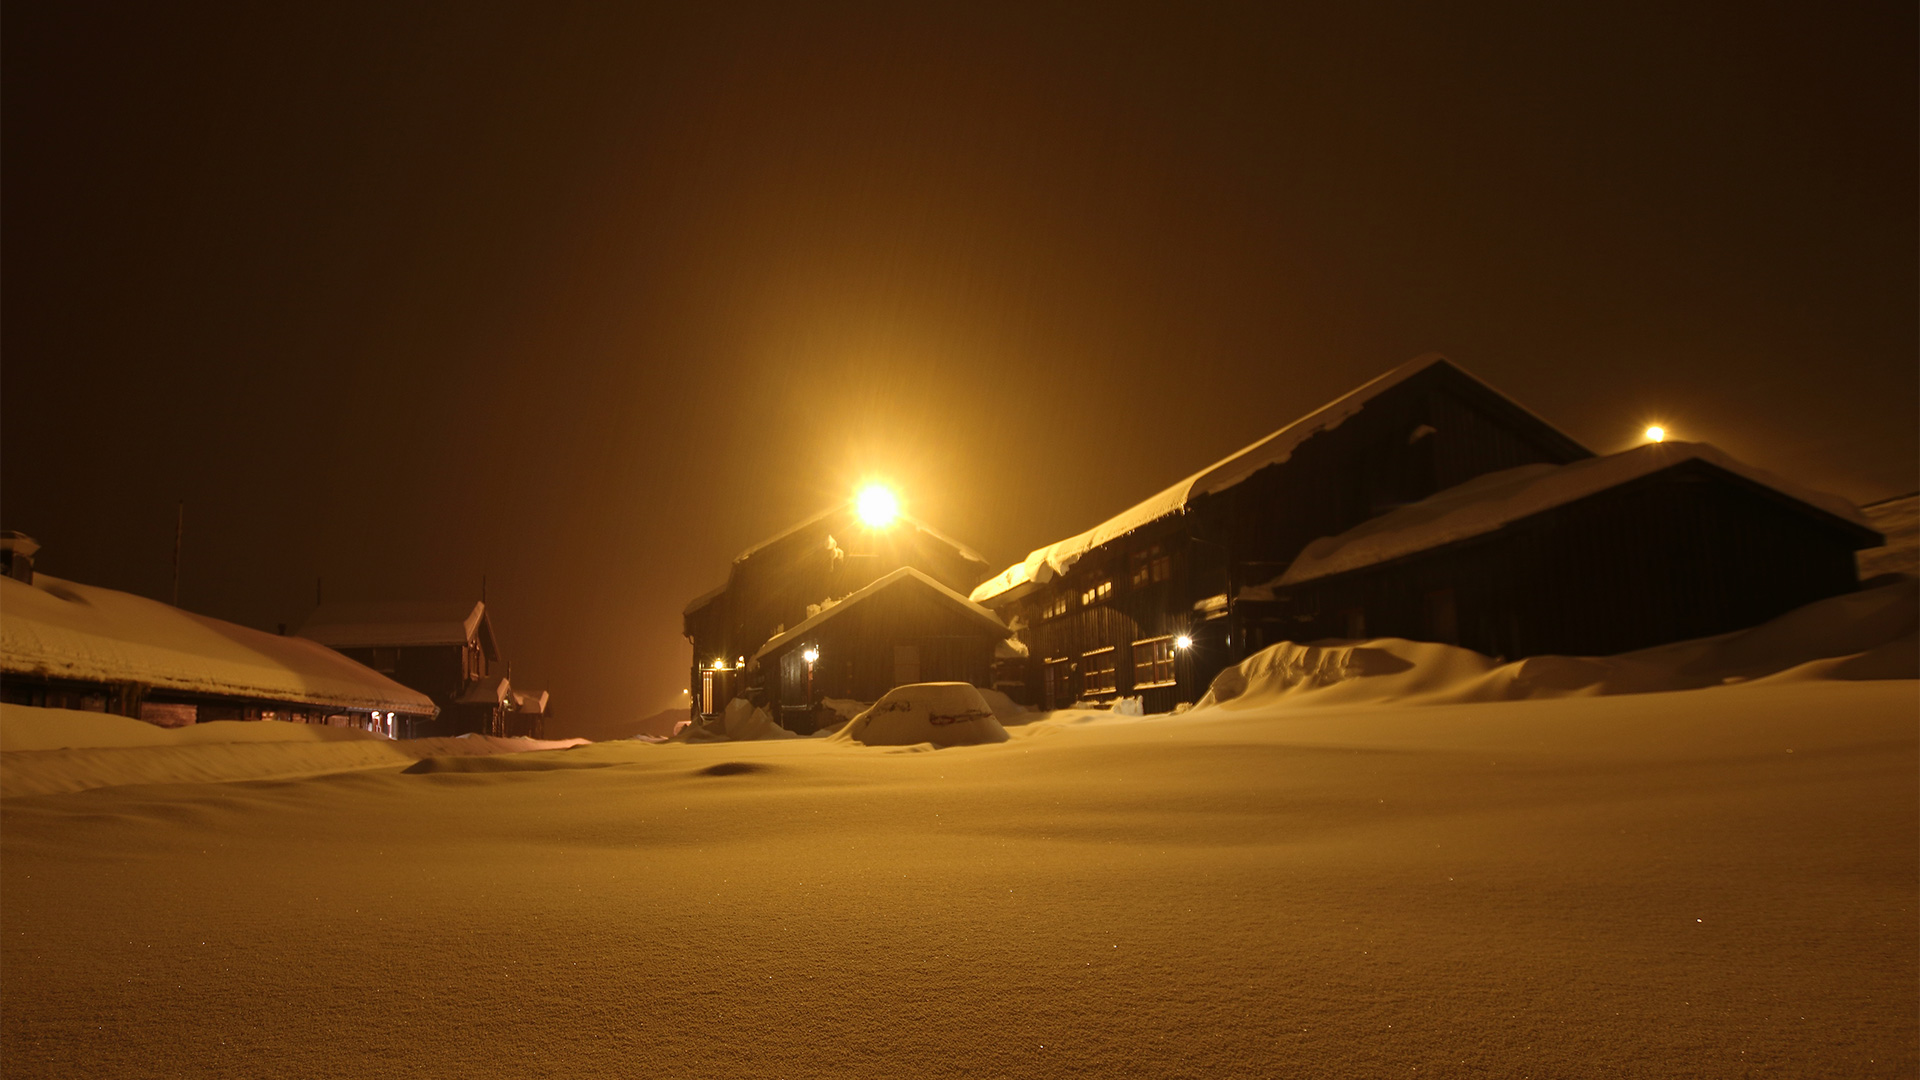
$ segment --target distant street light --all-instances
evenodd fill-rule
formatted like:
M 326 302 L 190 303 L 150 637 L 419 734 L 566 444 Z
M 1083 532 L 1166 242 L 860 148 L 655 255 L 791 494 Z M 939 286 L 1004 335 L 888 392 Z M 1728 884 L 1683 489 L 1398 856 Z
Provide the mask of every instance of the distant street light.
M 808 648 L 803 651 L 802 656 L 803 660 L 809 664 L 815 663 L 819 657 L 818 649 Z
M 1663 426 L 1656 425 L 1648 427 L 1645 431 L 1645 436 L 1648 441 L 1653 442 L 1662 442 L 1666 437 L 1667 433 Z
M 1180 635 L 1175 638 L 1174 645 L 1176 649 L 1183 650 L 1191 648 L 1193 642 L 1190 636 L 1184 635 Z

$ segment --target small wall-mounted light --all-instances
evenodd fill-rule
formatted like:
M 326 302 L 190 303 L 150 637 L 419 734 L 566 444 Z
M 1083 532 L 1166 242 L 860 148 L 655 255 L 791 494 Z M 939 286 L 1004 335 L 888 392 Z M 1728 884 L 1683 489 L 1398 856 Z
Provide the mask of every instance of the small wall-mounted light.
M 1175 638 L 1174 643 L 1175 649 L 1184 650 L 1191 648 L 1193 642 L 1191 637 L 1186 635 L 1180 635 Z
M 712 665 L 712 670 L 719 671 L 724 671 L 728 669 L 724 659 L 716 659 Z
M 806 648 L 802 654 L 802 659 L 809 664 L 815 663 L 819 657 L 819 653 L 817 649 L 813 648 Z

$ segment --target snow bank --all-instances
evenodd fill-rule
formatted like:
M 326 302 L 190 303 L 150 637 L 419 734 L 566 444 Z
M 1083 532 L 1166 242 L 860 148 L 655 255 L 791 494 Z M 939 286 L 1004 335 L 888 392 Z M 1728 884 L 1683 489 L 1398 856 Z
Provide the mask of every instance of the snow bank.
M 891 690 L 829 739 L 840 741 L 851 741 L 871 746 L 901 746 L 929 744 L 942 747 L 1004 742 L 1009 736 L 980 690 L 964 682 L 908 684 Z
M 1389 638 L 1361 642 L 1279 643 L 1218 675 L 1195 709 L 1220 708 L 1246 709 L 1281 703 L 1324 705 L 1398 702 L 1441 704 L 1676 691 L 1758 680 L 1891 679 L 1920 677 L 1920 585 L 1911 579 L 1817 602 L 1750 629 L 1608 657 L 1541 656 L 1507 664 L 1462 647 Z
M 480 756 L 570 748 L 586 741 L 480 737 L 391 740 L 352 728 L 267 721 L 221 721 L 170 730 L 128 717 L 8 704 L 0 706 L 0 797 L 67 792 L 135 784 L 174 784 L 298 778 L 361 770 L 406 767 L 424 759 Z

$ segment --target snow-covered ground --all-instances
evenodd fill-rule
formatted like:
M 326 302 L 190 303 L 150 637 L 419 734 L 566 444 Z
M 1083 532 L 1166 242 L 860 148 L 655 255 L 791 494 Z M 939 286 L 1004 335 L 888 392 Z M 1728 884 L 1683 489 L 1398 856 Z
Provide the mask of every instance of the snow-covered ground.
M 1542 665 L 1526 696 L 1468 658 L 1375 641 L 1372 654 L 1251 660 L 1222 704 L 1161 718 L 1068 714 L 1007 727 L 1007 742 L 932 750 L 820 738 L 660 745 L 625 740 L 554 751 L 428 759 L 297 779 L 106 786 L 5 799 L 0 820 L 0 1028 L 7 1076 L 286 1076 L 1193 1076 L 1913 1076 L 1920 1062 L 1920 682 L 1896 675 L 1913 628 L 1881 593 L 1877 629 L 1840 642 L 1868 660 L 1789 655 L 1831 617 L 1599 671 Z M 1704 672 L 1745 664 L 1736 683 L 1643 693 L 1648 670 Z M 39 761 L 98 751 L 39 748 Z

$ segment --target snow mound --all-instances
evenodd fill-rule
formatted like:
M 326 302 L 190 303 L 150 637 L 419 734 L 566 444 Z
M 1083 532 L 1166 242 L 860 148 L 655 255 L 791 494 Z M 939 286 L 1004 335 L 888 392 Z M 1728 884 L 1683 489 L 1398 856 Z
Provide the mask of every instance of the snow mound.
M 1003 726 L 1025 724 L 1036 718 L 1036 714 L 1014 701 L 1005 693 L 996 689 L 987 689 L 981 688 L 979 693 L 996 718 Z
M 961 681 L 911 684 L 892 689 L 830 739 L 856 742 L 871 746 L 906 746 L 930 743 L 941 747 L 1004 742 L 1010 737 L 979 689 Z
M 708 742 L 777 740 L 801 738 L 801 736 L 778 725 L 765 710 L 754 705 L 746 699 L 736 697 L 728 703 L 723 713 L 712 721 L 693 725 L 674 735 L 670 741 L 697 743 Z
M 1248 709 L 1278 703 L 1325 705 L 1397 702 L 1443 704 L 1678 691 L 1765 679 L 1788 681 L 1920 678 L 1920 582 L 1909 579 L 1817 602 L 1750 629 L 1607 657 L 1539 656 L 1508 664 L 1461 647 L 1391 638 L 1359 642 L 1279 643 L 1218 675 L 1196 708 Z

